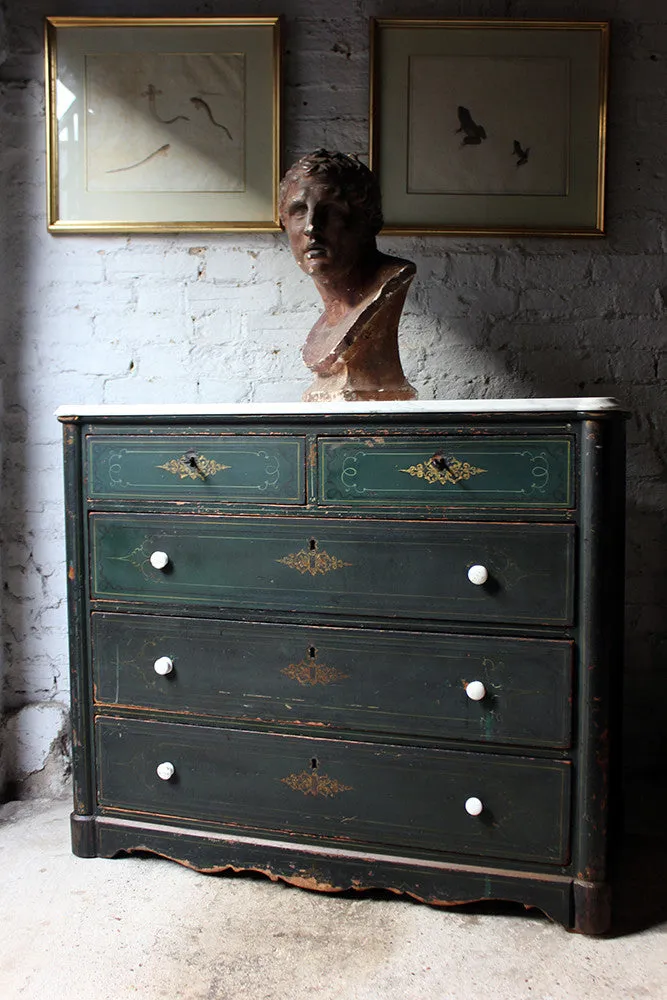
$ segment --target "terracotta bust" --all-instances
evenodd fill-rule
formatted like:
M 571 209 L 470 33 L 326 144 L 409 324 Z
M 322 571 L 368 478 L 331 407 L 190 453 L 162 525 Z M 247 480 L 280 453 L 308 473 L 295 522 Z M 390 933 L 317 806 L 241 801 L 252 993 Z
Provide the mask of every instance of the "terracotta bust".
M 297 265 L 312 277 L 324 303 L 324 311 L 311 330 L 302 351 L 305 363 L 315 374 L 315 380 L 303 397 L 305 401 L 414 399 L 417 393 L 404 377 L 398 350 L 398 326 L 407 291 L 415 273 L 414 263 L 379 252 L 375 240 L 383 222 L 379 186 L 371 171 L 353 156 L 321 149 L 298 160 L 286 173 L 280 185 L 280 219 L 286 230 Z

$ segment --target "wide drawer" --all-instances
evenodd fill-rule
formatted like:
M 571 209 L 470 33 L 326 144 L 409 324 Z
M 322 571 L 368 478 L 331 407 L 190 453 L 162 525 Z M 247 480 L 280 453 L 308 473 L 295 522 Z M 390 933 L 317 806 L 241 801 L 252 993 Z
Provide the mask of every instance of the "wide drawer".
M 514 437 L 439 435 L 428 436 L 386 436 L 334 438 L 321 437 L 318 442 L 320 502 L 332 505 L 438 507 L 568 508 L 574 506 L 573 463 L 572 459 L 573 443 L 570 437 Z
M 310 518 L 258 518 L 91 514 L 92 598 L 96 599 L 143 600 L 157 605 L 176 602 L 227 607 L 415 618 L 570 624 L 573 612 L 574 527 L 560 524 L 472 524 L 413 522 L 340 521 Z M 484 564 L 489 582 L 476 586 L 467 578 L 470 566 Z M 165 552 L 169 561 L 164 569 L 154 569 L 150 561 L 153 552 Z
M 568 762 L 338 741 L 103 717 L 97 719 L 99 805 L 162 816 L 191 818 L 239 828 L 394 847 L 565 863 L 568 851 L 570 768 Z M 470 797 L 482 800 L 482 814 L 470 816 L 465 807 Z M 172 764 L 173 776 L 164 781 L 157 775 L 158 764 Z
M 305 441 L 303 437 L 211 435 L 178 435 L 97 436 L 89 435 L 87 441 L 88 491 L 92 499 L 182 500 L 303 504 L 305 500 Z
M 567 747 L 570 743 L 572 643 L 563 641 L 494 638 L 217 621 L 157 616 L 95 613 L 91 616 L 95 702 L 191 715 L 304 726 L 325 726 L 342 730 L 538 746 Z

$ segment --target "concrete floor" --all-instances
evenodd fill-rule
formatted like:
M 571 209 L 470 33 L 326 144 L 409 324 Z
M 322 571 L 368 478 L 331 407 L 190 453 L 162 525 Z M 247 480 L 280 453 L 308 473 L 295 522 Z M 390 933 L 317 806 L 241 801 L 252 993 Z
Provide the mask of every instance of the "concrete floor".
M 156 857 L 83 860 L 71 856 L 69 842 L 69 799 L 6 803 L 0 810 L 0 997 L 4 1000 L 102 1000 L 132 997 L 156 1000 L 460 1000 L 667 1000 L 667 866 L 657 844 L 637 839 L 629 844 L 623 880 L 617 891 L 618 924 L 613 936 L 596 939 L 569 934 L 537 913 L 508 905 L 441 910 L 382 894 L 327 896 L 273 883 L 259 876 L 205 876 Z

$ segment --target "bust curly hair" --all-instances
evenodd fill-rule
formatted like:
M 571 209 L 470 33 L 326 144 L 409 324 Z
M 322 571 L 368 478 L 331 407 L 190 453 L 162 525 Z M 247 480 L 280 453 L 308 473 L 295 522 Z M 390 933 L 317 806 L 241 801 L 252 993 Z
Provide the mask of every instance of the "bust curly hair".
M 330 152 L 321 148 L 300 158 L 288 169 L 280 183 L 279 194 L 279 211 L 281 218 L 287 192 L 290 185 L 303 177 L 316 177 L 329 180 L 336 186 L 341 197 L 353 209 L 359 211 L 364 218 L 370 235 L 375 236 L 383 226 L 380 188 L 376 176 L 355 155 L 338 152 Z

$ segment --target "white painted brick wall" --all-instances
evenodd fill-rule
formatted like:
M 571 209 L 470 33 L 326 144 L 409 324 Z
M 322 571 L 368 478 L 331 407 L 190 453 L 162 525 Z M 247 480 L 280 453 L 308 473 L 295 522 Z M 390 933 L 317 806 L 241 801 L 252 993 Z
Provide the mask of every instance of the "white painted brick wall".
M 667 97 L 667 12 L 663 0 L 449 0 L 320 0 L 284 0 L 278 5 L 260 0 L 235 5 L 169 0 L 159 5 L 161 15 L 285 14 L 285 161 L 321 145 L 366 155 L 368 140 L 368 16 L 494 16 L 613 19 L 608 166 L 608 235 L 604 240 L 419 238 L 381 239 L 381 248 L 416 261 L 418 272 L 404 314 L 401 341 L 407 375 L 425 398 L 613 394 L 631 410 L 628 457 L 628 668 L 633 678 L 626 697 L 631 768 L 648 768 L 665 749 L 659 708 L 667 693 L 667 487 L 666 326 L 667 304 L 667 152 L 664 140 L 664 110 Z M 49 236 L 45 230 L 42 18 L 55 10 L 44 0 L 25 0 L 0 19 L 0 52 L 10 53 L 0 68 L 1 382 L 4 411 L 2 513 L 3 704 L 9 713 L 38 702 L 66 703 L 68 694 L 64 592 L 60 429 L 51 414 L 59 403 L 270 401 L 297 398 L 309 382 L 298 351 L 319 309 L 314 285 L 297 270 L 282 235 Z M 71 0 L 66 14 L 156 14 L 151 5 Z

